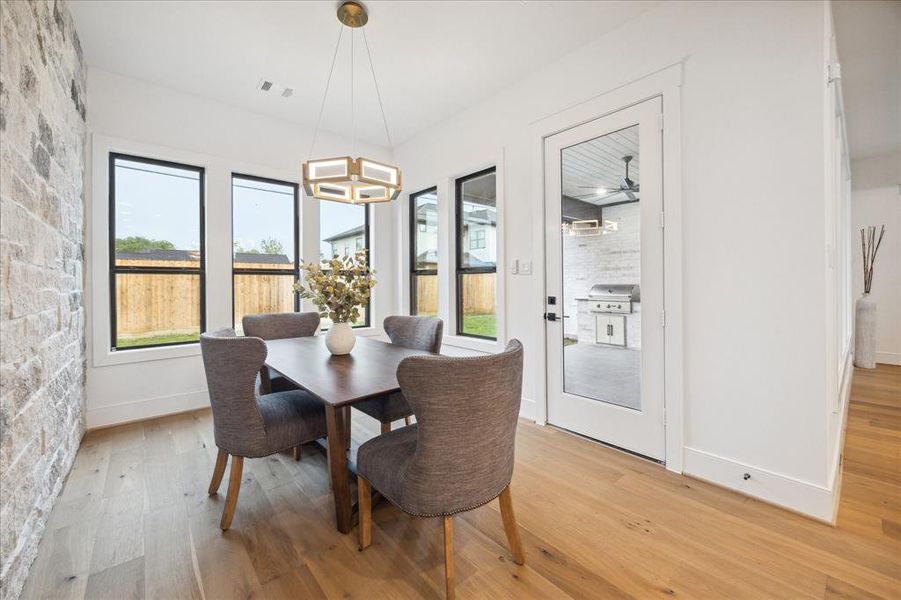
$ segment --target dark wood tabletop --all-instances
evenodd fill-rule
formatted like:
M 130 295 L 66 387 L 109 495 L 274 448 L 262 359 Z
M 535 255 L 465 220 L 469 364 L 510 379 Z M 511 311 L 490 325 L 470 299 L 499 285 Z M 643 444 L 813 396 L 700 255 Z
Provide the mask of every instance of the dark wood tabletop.
M 325 346 L 325 335 L 266 341 L 268 353 L 265 364 L 278 372 L 295 384 L 305 389 L 325 403 L 337 407 L 349 405 L 364 399 L 399 390 L 396 374 L 398 364 L 406 357 L 432 354 L 426 351 L 415 350 L 368 338 L 358 337 L 351 354 L 334 357 Z

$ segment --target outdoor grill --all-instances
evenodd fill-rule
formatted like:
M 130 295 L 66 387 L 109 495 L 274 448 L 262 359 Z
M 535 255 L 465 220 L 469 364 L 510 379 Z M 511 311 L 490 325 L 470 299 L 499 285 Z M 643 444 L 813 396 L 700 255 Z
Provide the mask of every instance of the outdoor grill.
M 591 312 L 628 313 L 632 313 L 632 302 L 639 302 L 639 286 L 631 284 L 596 284 L 589 290 L 588 297 L 591 302 Z

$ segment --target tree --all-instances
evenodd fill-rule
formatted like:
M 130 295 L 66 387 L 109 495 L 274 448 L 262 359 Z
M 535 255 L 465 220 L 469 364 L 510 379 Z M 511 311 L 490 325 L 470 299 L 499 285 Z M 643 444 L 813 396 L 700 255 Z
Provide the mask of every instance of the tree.
M 267 238 L 260 241 L 260 246 L 264 254 L 273 254 L 275 255 L 284 254 L 284 246 L 282 242 L 274 238 Z
M 171 242 L 167 240 L 156 240 L 147 238 L 140 236 L 131 236 L 124 238 L 117 238 L 115 246 L 117 252 L 136 252 L 148 250 L 170 250 L 175 249 L 175 245 Z

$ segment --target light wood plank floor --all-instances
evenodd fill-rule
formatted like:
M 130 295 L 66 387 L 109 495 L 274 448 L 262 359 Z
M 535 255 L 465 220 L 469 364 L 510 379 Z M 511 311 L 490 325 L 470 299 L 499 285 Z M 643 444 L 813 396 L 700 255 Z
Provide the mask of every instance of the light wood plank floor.
M 456 578 L 461 598 L 605 598 L 670 596 L 700 598 L 900 598 L 901 590 L 901 367 L 880 366 L 877 370 L 856 372 L 846 441 L 843 494 L 837 529 L 695 480 L 669 473 L 660 467 L 557 430 L 520 423 L 513 494 L 526 552 L 526 566 L 514 566 L 508 551 L 496 502 L 457 518 Z M 444 589 L 441 520 L 415 520 L 382 501 L 374 510 L 373 546 L 359 553 L 355 534 L 339 535 L 333 525 L 326 469 L 322 455 L 311 449 L 298 464 L 288 455 L 248 461 L 233 529 L 224 534 L 217 528 L 225 493 L 209 498 L 206 491 L 215 456 L 209 412 L 202 411 L 88 433 L 51 518 L 23 597 L 28 598 L 317 598 L 440 597 Z M 369 436 L 375 427 L 356 420 L 354 437 Z

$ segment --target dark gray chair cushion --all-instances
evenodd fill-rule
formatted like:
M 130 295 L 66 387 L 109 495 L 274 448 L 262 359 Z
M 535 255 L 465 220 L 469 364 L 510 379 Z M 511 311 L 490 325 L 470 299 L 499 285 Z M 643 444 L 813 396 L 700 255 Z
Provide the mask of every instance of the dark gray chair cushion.
M 314 336 L 320 324 L 320 315 L 316 312 L 302 312 L 300 313 L 269 313 L 246 315 L 241 319 L 245 336 L 258 337 L 264 340 L 269 340 Z M 274 370 L 264 366 L 257 382 L 257 394 L 274 393 L 291 390 L 301 389 Z
M 263 419 L 270 454 L 298 446 L 298 439 L 306 443 L 326 436 L 326 423 L 323 404 L 304 391 L 293 390 L 269 394 L 260 397 L 258 401 L 259 409 Z
M 217 447 L 233 455 L 252 458 L 266 456 L 278 451 L 312 441 L 326 434 L 324 408 L 304 391 L 293 391 L 258 396 L 255 392 L 257 375 L 264 363 L 267 351 L 264 340 L 254 337 L 237 337 L 231 328 L 201 335 L 200 343 L 213 415 L 215 440 Z
M 275 313 L 246 315 L 241 319 L 245 336 L 258 337 L 264 340 L 270 340 L 310 336 L 315 335 L 320 323 L 320 315 L 316 312 L 302 312 L 298 313 Z
M 420 350 L 424 350 L 436 353 L 440 352 L 443 335 L 443 321 L 438 318 L 410 316 L 390 316 L 385 318 L 383 326 L 392 344 Z M 355 408 L 383 423 L 389 423 L 413 415 L 413 410 L 402 394 L 398 392 L 386 396 L 374 398 L 355 404 Z
M 510 483 L 513 471 L 515 434 L 521 399 L 523 349 L 519 341 L 512 339 L 504 352 L 494 355 L 471 357 L 420 356 L 403 359 L 396 372 L 403 392 L 418 419 L 416 424 L 374 438 L 360 446 L 357 458 L 358 474 L 404 511 L 419 516 L 449 515 L 474 508 L 492 500 Z

